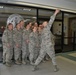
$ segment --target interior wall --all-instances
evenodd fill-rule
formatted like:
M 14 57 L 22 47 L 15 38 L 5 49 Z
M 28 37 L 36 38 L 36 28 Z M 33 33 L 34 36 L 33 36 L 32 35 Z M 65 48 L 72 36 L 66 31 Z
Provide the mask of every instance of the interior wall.
M 53 27 L 53 34 L 58 35 L 62 35 L 62 22 L 54 22 Z

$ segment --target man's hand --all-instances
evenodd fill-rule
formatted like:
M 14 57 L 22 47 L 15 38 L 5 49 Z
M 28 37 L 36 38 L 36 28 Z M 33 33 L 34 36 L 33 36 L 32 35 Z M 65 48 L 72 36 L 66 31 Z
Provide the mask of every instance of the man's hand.
M 60 11 L 60 9 L 56 9 L 54 15 L 56 16 Z
M 39 47 L 38 43 L 36 46 L 37 47 Z
M 10 46 L 10 44 L 7 44 L 8 49 Z
M 29 40 L 26 40 L 26 43 L 29 43 Z
M 19 44 L 16 44 L 17 49 L 19 46 Z

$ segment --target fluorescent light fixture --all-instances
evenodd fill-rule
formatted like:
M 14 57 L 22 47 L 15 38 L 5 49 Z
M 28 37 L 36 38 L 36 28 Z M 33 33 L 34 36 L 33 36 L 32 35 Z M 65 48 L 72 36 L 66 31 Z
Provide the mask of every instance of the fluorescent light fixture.
M 31 9 L 23 8 L 24 11 L 31 11 Z
M 26 20 L 23 21 L 25 22 L 30 21 L 30 19 L 26 19 Z
M 64 16 L 69 16 L 69 14 L 64 14 Z
M 38 17 L 31 17 L 35 19 Z
M 0 8 L 3 8 L 3 6 L 0 6 Z

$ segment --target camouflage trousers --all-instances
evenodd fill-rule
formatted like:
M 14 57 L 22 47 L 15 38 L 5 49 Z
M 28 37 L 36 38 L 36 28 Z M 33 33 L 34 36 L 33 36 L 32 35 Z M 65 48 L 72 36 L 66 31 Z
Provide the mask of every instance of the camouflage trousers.
M 20 59 L 21 61 L 21 47 L 18 47 L 14 46 L 14 59 L 16 60 Z
M 7 46 L 3 46 L 3 62 L 11 62 L 11 61 L 13 54 L 13 48 L 11 47 L 8 48 Z
M 40 52 L 40 53 L 36 61 L 35 60 L 35 65 L 38 65 L 43 59 L 46 54 L 50 55 L 49 56 L 52 60 L 53 65 L 57 65 L 56 62 L 55 54 L 54 47 L 55 46 L 50 46 L 46 45 L 48 46 L 42 46 Z
M 32 46 L 29 47 L 30 52 L 29 50 L 30 54 L 29 56 L 30 62 L 34 62 L 37 58 L 39 54 L 39 49 L 38 51 L 39 48 Z
M 28 44 L 24 44 L 22 47 L 22 60 L 27 60 L 27 57 L 29 57 L 29 45 Z

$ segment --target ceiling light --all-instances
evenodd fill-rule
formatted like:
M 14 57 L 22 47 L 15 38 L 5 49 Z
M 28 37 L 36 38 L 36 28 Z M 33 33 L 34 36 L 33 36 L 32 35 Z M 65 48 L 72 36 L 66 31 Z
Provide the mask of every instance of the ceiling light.
M 23 8 L 24 11 L 31 11 L 31 9 Z
M 35 17 L 31 17 L 35 19 L 37 18 Z
M 3 6 L 0 6 L 0 8 L 3 8 Z

